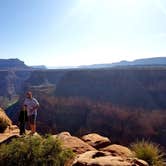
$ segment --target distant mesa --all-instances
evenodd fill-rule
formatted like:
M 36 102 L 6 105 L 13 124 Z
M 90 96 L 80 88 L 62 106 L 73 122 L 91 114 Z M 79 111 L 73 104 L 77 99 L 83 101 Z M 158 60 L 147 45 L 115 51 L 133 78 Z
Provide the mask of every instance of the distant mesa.
M 16 58 L 12 59 L 0 59 L 0 70 L 17 69 L 15 70 L 19 69 L 23 70 L 26 69 L 30 69 L 34 70 L 32 69 L 42 70 L 46 70 L 47 68 L 46 66 L 42 65 L 31 66 L 27 66 L 24 62 Z
M 95 68 L 93 69 L 98 68 L 111 68 L 120 67 L 124 68 L 129 67 L 164 67 L 162 66 L 166 67 L 166 57 L 155 57 L 153 58 L 137 59 L 138 60 L 130 61 L 126 61 L 124 60 L 119 62 L 111 63 L 100 64 L 86 65 L 79 66 L 79 68 Z
M 43 70 L 41 69 L 45 70 L 48 68 L 44 65 L 37 65 L 35 66 L 30 66 L 31 68 L 36 69 L 40 69 Z
M 43 65 L 27 66 L 24 62 L 16 58 L 12 59 L 0 59 L 0 70 L 17 69 L 22 69 L 39 70 L 56 69 L 66 69 L 64 70 L 71 69 L 92 69 L 109 68 L 141 68 L 158 67 L 166 67 L 166 57 L 154 57 L 155 58 L 136 59 L 138 60 L 130 61 L 125 61 L 125 60 L 118 62 L 111 63 L 95 64 L 90 65 L 72 66 L 68 66 L 54 67 L 56 66 L 50 67 L 51 66 L 45 67 L 47 66 Z
M 24 62 L 16 58 L 17 59 L 0 59 L 0 70 L 16 69 L 30 69 L 30 67 L 28 67 L 28 66 L 24 64 Z

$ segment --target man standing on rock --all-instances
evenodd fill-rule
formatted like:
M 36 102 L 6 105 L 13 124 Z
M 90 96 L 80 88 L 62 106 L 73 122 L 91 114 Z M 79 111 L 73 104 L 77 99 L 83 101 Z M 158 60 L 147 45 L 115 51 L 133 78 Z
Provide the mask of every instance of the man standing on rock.
M 28 120 L 31 132 L 31 134 L 34 134 L 36 131 L 36 123 L 37 111 L 39 107 L 39 102 L 33 97 L 32 92 L 28 91 L 26 94 L 26 98 L 24 102 L 25 103 L 23 104 L 27 106 L 27 110 Z

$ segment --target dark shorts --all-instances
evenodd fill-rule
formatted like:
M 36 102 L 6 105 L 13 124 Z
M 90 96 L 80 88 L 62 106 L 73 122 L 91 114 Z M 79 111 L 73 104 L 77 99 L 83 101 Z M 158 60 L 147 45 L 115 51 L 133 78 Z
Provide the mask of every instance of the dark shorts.
M 36 124 L 36 119 L 37 115 L 33 114 L 35 115 L 32 115 L 28 116 L 28 120 L 30 124 Z

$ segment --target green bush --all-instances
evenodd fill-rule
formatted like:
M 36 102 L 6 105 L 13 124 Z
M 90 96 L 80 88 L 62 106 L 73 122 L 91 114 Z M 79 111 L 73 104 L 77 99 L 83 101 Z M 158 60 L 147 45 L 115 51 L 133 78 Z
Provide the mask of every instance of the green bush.
M 134 151 L 137 158 L 144 160 L 151 166 L 166 166 L 166 163 L 164 159 L 165 154 L 164 153 L 161 149 L 159 145 L 153 143 L 148 141 L 142 140 L 143 141 L 139 141 L 135 143 L 131 144 L 131 149 Z
M 0 146 L 0 165 L 11 166 L 15 165 L 20 166 L 64 166 L 64 163 L 69 159 L 73 157 L 73 153 L 71 150 L 67 149 L 62 149 L 61 144 L 58 139 L 56 139 L 50 136 L 45 137 L 35 136 L 28 136 L 26 137 L 14 139 L 11 143 L 7 144 L 4 144 Z

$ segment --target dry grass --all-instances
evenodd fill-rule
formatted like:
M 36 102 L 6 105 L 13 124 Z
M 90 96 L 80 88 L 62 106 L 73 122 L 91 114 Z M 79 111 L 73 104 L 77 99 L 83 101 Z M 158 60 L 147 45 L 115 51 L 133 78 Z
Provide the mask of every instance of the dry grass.
M 165 154 L 160 147 L 160 146 L 154 143 L 147 141 L 143 140 L 132 144 L 131 147 L 131 148 L 135 153 L 137 158 L 143 159 L 144 160 L 148 162 L 150 166 L 166 166 L 165 155 Z

